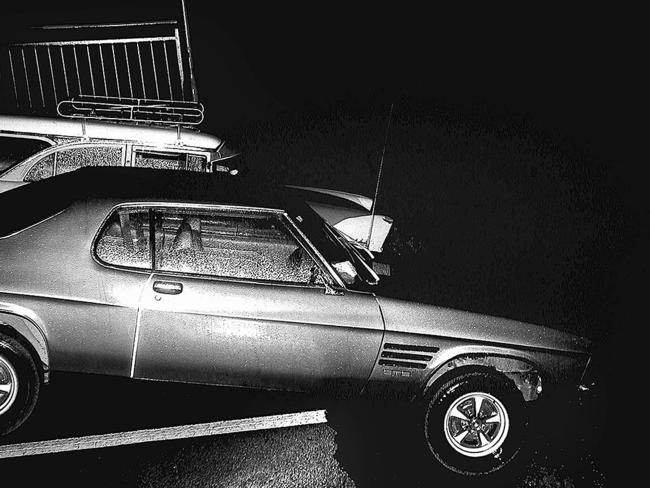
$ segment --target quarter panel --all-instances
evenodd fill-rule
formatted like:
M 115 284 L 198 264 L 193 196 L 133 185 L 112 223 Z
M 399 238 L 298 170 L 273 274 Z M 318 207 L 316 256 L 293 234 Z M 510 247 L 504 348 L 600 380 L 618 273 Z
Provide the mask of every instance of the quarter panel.
M 107 269 L 92 259 L 91 248 L 93 237 L 111 208 L 106 205 L 76 205 L 63 212 L 9 237 L 0 239 L 0 300 L 30 310 L 42 325 L 49 349 L 51 369 L 124 375 L 129 373 L 140 293 L 150 274 Z

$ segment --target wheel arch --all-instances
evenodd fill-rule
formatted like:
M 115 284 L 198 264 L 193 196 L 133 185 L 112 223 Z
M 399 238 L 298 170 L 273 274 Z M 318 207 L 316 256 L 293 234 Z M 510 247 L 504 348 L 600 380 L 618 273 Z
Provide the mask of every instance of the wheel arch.
M 454 357 L 438 367 L 433 372 L 428 378 L 421 393 L 423 398 L 429 397 L 440 386 L 453 377 L 465 372 L 479 370 L 486 371 L 503 376 L 510 380 L 521 393 L 525 401 L 532 401 L 537 399 L 541 392 L 541 373 L 535 365 L 524 359 L 512 356 L 493 354 L 463 354 Z
M 39 327 L 30 319 L 15 313 L 4 311 L 0 311 L 0 333 L 8 336 L 18 341 L 29 351 L 33 358 L 35 363 L 40 366 L 43 376 L 43 381 L 47 383 L 49 379 L 49 354 L 45 335 Z

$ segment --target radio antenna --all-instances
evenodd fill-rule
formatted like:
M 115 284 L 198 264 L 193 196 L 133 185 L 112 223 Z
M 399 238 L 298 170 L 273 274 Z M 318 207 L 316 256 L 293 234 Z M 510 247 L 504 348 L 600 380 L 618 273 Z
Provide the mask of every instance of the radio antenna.
M 373 229 L 377 198 L 378 194 L 383 167 L 384 160 L 387 144 L 388 136 L 392 118 L 394 103 L 391 103 L 385 134 L 384 142 L 379 168 L 376 185 L 372 206 L 371 211 L 371 219 L 370 224 L 367 245 L 369 251 L 370 248 L 371 238 Z

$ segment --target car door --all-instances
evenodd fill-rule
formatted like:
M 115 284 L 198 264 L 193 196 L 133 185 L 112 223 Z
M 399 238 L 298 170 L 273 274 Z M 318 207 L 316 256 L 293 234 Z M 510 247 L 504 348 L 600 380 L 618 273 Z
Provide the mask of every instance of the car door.
M 383 333 L 383 324 L 377 302 L 373 295 L 348 291 L 335 295 L 325 293 L 331 288 L 314 271 L 322 266 L 291 231 L 291 227 L 280 212 L 224 208 L 208 210 L 168 208 L 156 210 L 156 247 L 154 272 L 142 295 L 134 361 L 134 377 L 276 389 L 307 390 L 336 385 L 358 389 L 368 378 L 377 356 Z

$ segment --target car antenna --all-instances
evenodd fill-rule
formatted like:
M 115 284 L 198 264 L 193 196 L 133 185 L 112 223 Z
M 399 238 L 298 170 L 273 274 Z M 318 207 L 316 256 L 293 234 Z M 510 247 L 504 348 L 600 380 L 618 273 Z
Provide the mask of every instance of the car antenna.
M 370 250 L 371 238 L 373 229 L 377 198 L 379 189 L 383 166 L 385 153 L 386 151 L 388 136 L 391 123 L 393 110 L 394 106 L 394 101 L 391 105 L 388 118 L 385 134 L 384 142 L 379 168 L 376 185 L 374 196 L 372 203 L 371 212 L 371 217 L 367 245 L 368 250 Z

